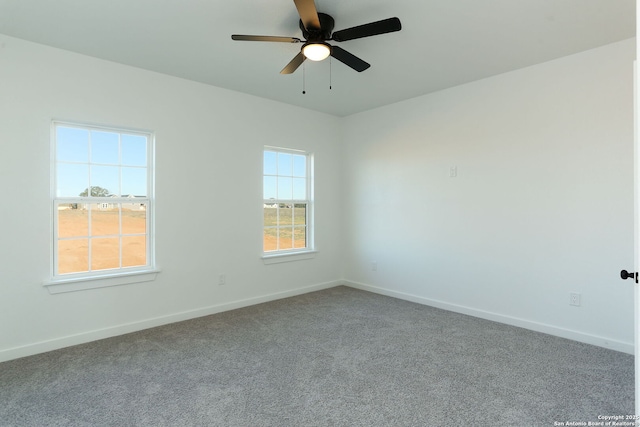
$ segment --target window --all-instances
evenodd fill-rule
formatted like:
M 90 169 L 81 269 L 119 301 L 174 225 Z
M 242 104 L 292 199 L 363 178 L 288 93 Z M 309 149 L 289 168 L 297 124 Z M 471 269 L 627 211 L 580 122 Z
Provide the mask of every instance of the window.
M 152 228 L 153 202 L 153 138 L 150 133 L 66 123 L 54 121 L 52 136 L 53 254 L 52 271 L 53 281 L 103 278 L 119 274 L 147 272 L 153 270 L 153 237 Z
M 312 155 L 301 151 L 268 147 L 264 149 L 263 181 L 263 250 L 265 254 L 282 254 L 309 251 L 313 249 L 312 216 L 313 211 L 312 200 Z

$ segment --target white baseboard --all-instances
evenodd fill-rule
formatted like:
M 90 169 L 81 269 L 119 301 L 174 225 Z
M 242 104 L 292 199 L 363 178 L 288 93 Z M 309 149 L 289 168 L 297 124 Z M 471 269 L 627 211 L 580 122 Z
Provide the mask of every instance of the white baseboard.
M 0 350 L 0 362 L 19 358 L 120 335 L 231 310 L 280 299 L 304 294 L 343 285 L 366 291 L 388 296 L 442 309 L 502 323 L 606 348 L 634 355 L 634 344 L 570 330 L 550 325 L 462 306 L 352 281 L 344 280 L 338 280 L 309 286 L 292 290 L 265 295 L 163 316 L 111 327 L 53 339 L 4 350 Z
M 301 288 L 231 302 L 172 314 L 116 326 L 53 339 L 4 350 L 0 350 L 0 362 L 33 355 L 71 346 L 116 336 L 186 320 L 236 309 L 317 291 L 343 285 L 342 281 L 338 280 L 313 285 Z
M 446 310 L 498 322 L 568 339 L 614 350 L 634 355 L 634 343 L 623 342 L 554 326 L 505 315 L 431 299 L 361 283 L 347 280 L 341 282 L 346 286 L 362 290 L 409 301 Z

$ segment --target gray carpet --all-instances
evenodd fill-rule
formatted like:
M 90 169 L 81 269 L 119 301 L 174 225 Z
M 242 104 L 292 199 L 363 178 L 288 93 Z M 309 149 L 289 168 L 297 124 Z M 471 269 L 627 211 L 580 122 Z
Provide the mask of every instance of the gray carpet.
M 90 343 L 0 364 L 0 426 L 549 426 L 557 422 L 598 420 L 598 416 L 634 413 L 633 359 L 630 355 L 344 287 L 322 291 Z

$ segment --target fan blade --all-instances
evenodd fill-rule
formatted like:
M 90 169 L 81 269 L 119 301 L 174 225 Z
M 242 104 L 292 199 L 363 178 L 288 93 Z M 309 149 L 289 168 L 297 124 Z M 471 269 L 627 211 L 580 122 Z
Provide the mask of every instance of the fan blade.
M 300 39 L 293 37 L 264 36 L 254 35 L 237 35 L 235 34 L 230 37 L 234 40 L 241 41 L 251 41 L 274 42 L 300 43 L 301 41 Z
M 371 66 L 366 62 L 345 50 L 337 46 L 332 46 L 331 56 L 335 58 L 356 71 L 361 72 L 369 68 Z
M 320 30 L 321 26 L 314 0 L 294 0 L 297 9 L 304 27 L 308 30 Z
M 280 73 L 283 74 L 290 74 L 294 72 L 305 60 L 307 58 L 302 54 L 304 53 L 300 52 L 286 65 Z
M 401 30 L 401 23 L 398 17 L 387 19 L 345 29 L 333 33 L 332 40 L 340 42 L 366 37 L 378 35 L 397 31 Z

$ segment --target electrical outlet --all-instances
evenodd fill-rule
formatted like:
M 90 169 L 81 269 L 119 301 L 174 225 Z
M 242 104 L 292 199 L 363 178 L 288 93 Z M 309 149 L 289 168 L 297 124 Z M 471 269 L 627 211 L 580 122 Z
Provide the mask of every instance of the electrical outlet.
M 371 270 L 373 271 L 377 271 L 377 262 L 373 261 L 372 263 L 371 261 Z
M 453 178 L 457 177 L 457 166 L 451 166 L 450 168 L 449 175 L 452 179 Z
M 221 286 L 226 284 L 226 275 L 224 274 L 220 274 L 219 277 L 218 285 L 220 285 Z
M 569 304 L 573 306 L 581 306 L 581 294 L 579 293 L 570 293 Z

